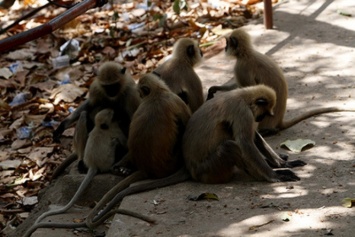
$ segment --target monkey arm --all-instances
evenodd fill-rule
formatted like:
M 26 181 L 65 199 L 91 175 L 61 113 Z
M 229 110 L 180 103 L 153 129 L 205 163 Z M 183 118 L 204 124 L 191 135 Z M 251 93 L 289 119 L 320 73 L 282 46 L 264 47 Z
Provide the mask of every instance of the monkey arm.
M 275 173 L 269 165 L 267 164 L 266 159 L 263 155 L 258 149 L 252 141 L 240 141 L 242 154 L 237 161 L 237 167 L 240 168 L 258 180 L 265 180 L 269 182 L 276 182 L 280 181 Z
M 63 161 L 53 172 L 51 179 L 52 180 L 56 179 L 66 168 L 76 160 L 77 160 L 78 157 L 76 153 L 73 153 Z
M 59 138 L 65 130 L 74 124 L 79 118 L 81 114 L 81 112 L 86 111 L 88 111 L 89 107 L 89 100 L 87 100 L 82 104 L 68 117 L 62 121 L 58 127 L 53 133 L 53 140 L 55 141 L 59 141 Z
M 272 168 L 276 168 L 285 167 L 286 161 L 280 158 L 279 156 L 268 144 L 258 132 L 255 132 L 254 142 L 259 151 L 263 154 L 266 159 L 267 162 Z
M 233 82 L 232 84 L 227 84 L 219 86 L 214 86 L 210 87 L 208 91 L 207 100 L 209 100 L 213 98 L 215 93 L 218 91 L 228 91 L 238 88 L 238 87 L 237 83 Z

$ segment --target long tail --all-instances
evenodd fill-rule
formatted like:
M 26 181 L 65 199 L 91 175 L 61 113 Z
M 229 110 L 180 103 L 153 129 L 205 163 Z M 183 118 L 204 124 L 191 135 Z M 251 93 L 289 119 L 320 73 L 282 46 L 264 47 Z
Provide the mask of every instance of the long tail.
M 313 116 L 315 116 L 321 114 L 335 112 L 355 112 L 355 109 L 340 107 L 334 106 L 336 107 L 330 107 L 314 109 L 306 112 L 294 118 L 287 121 L 284 121 L 282 125 L 278 128 L 281 130 L 283 130 L 295 125 L 296 124 L 300 122 Z
M 79 198 L 82 193 L 83 190 L 86 189 L 95 175 L 97 171 L 96 169 L 90 168 L 88 171 L 88 172 L 80 186 L 75 194 L 68 204 L 60 209 L 56 210 L 51 210 L 44 213 L 40 216 L 37 219 L 35 223 L 36 224 L 46 217 L 50 215 L 54 215 L 62 213 L 66 211 L 72 207 Z
M 131 187 L 129 187 L 118 193 L 115 196 L 111 201 L 105 208 L 105 209 L 101 211 L 99 215 L 95 219 L 94 217 L 96 214 L 102 207 L 100 209 L 92 210 L 89 215 L 87 219 L 87 226 L 90 228 L 94 228 L 102 223 L 113 214 L 121 209 L 110 211 L 118 202 L 122 201 L 124 197 L 129 195 L 146 191 L 158 188 L 160 188 L 172 185 L 183 182 L 191 178 L 191 177 L 186 168 L 182 168 L 172 175 L 165 178 L 149 181 L 151 182 L 136 185 Z M 99 204 L 96 206 L 99 207 Z

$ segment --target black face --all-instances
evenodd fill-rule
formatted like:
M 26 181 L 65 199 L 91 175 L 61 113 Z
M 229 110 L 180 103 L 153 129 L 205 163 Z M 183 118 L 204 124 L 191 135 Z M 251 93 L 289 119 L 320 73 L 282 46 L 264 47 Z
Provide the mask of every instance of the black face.
M 113 84 L 107 85 L 102 85 L 102 87 L 104 90 L 107 96 L 112 97 L 113 97 L 117 96 L 119 92 L 121 87 L 121 83 L 118 82 Z
M 195 54 L 195 52 L 194 45 L 189 45 L 187 48 L 187 55 L 190 57 L 188 58 L 193 58 Z
M 100 125 L 100 128 L 103 130 L 108 130 L 109 128 L 109 126 L 105 123 L 104 123 Z
M 227 52 L 230 47 L 233 49 L 236 49 L 238 46 L 238 40 L 234 37 L 228 37 L 230 38 L 226 38 L 226 44 L 225 51 Z
M 267 114 L 265 112 L 264 114 L 257 116 L 255 119 L 256 122 L 260 122 L 265 118 Z

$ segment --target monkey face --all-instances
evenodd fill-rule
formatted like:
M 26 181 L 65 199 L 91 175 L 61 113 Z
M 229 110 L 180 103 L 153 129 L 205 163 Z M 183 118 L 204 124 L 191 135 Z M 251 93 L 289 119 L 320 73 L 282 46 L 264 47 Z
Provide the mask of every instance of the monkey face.
M 226 54 L 232 56 L 236 56 L 238 53 L 238 44 L 239 46 L 238 39 L 235 37 L 231 36 L 226 38 L 226 45 L 225 50 Z
M 119 94 L 119 92 L 121 88 L 121 83 L 117 82 L 117 83 L 106 85 L 101 85 L 105 92 L 107 96 L 112 97 L 114 97 Z
M 267 116 L 274 116 L 273 109 L 274 105 L 272 101 L 273 100 L 269 100 L 266 98 L 262 97 L 257 99 L 256 99 L 255 103 L 254 101 L 255 106 L 253 106 L 252 110 L 254 114 L 255 120 L 256 122 L 260 122 Z

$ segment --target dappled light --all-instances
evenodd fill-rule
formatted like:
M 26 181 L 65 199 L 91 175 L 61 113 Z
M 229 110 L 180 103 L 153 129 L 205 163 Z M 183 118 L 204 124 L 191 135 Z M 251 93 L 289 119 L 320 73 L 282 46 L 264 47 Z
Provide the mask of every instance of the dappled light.
M 270 56 L 281 68 L 288 84 L 288 95 L 285 121 L 314 109 L 340 105 L 343 109 L 355 109 L 355 59 L 354 2 L 345 0 L 281 1 L 274 5 L 274 29 L 265 30 L 261 16 L 260 5 L 249 5 L 247 1 L 194 1 L 188 11 L 180 9 L 181 13 L 174 11 L 170 1 L 159 1 L 154 9 L 147 11 L 137 5 L 145 1 L 129 2 L 114 1 L 115 4 L 91 10 L 63 28 L 47 36 L 21 46 L 16 50 L 0 55 L 0 148 L 0 198 L 1 202 L 0 227 L 10 229 L 24 222 L 38 201 L 38 192 L 49 185 L 49 180 L 54 168 L 71 153 L 74 129 L 67 129 L 61 139 L 61 144 L 52 143 L 52 130 L 88 97 L 87 89 L 95 77 L 98 67 L 103 61 L 112 60 L 123 63 L 136 79 L 142 74 L 153 70 L 172 50 L 173 43 L 180 37 L 197 38 L 207 58 L 195 69 L 202 82 L 205 96 L 210 86 L 221 85 L 232 80 L 235 61 L 225 56 L 223 50 L 226 44 L 223 35 L 233 29 L 242 26 L 251 36 L 255 49 Z M 227 184 L 210 185 L 191 181 L 126 197 L 119 207 L 157 218 L 157 225 L 151 225 L 131 217 L 116 215 L 106 226 L 106 236 L 158 236 L 209 237 L 261 236 L 281 237 L 298 236 L 352 236 L 354 231 L 355 207 L 342 207 L 342 199 L 355 197 L 355 112 L 333 112 L 310 117 L 293 126 L 265 139 L 278 154 L 288 155 L 288 161 L 301 160 L 308 164 L 291 170 L 302 180 L 295 182 L 260 182 L 242 175 Z M 80 52 L 76 60 L 68 60 L 69 66 L 55 68 L 52 59 L 61 56 L 60 46 L 76 37 L 80 43 Z M 21 32 L 42 22 L 47 21 L 64 10 L 53 7 L 40 17 L 25 21 L 8 32 L 8 36 Z M 284 141 L 298 139 L 310 140 L 316 144 L 299 152 L 293 152 L 281 146 Z M 61 236 L 89 236 L 93 233 L 82 229 L 60 232 Z M 187 197 L 198 196 L 203 193 L 214 193 L 218 200 L 191 201 Z M 59 233 L 54 229 L 41 229 L 36 237 L 49 236 Z M 53 201 L 59 198 L 57 187 L 50 186 L 47 192 Z M 14 16 L 0 12 L 8 20 L 20 16 L 21 4 L 19 9 L 10 9 Z M 12 67 L 19 67 L 18 61 L 23 70 L 12 71 Z M 65 194 L 76 191 L 71 185 Z M 211 7 L 212 2 L 223 4 L 218 7 Z M 98 186 L 103 186 L 106 181 L 104 176 Z M 67 221 L 72 221 L 74 216 L 65 216 Z

